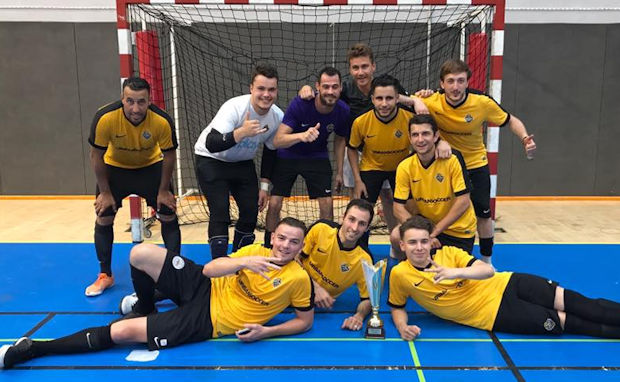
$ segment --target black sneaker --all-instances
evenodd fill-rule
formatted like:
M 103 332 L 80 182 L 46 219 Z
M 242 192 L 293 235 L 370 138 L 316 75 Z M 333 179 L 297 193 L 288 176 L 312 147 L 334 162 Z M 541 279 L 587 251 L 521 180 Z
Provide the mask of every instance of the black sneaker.
M 13 345 L 5 345 L 0 348 L 0 368 L 8 369 L 14 366 L 15 364 L 22 363 L 31 359 L 34 358 L 34 354 L 31 349 L 33 344 L 32 340 L 26 337 L 22 337 L 16 341 Z

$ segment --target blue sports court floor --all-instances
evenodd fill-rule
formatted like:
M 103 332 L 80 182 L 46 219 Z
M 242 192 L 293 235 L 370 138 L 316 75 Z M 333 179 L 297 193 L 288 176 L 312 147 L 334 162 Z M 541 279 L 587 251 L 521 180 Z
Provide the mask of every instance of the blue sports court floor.
M 340 323 L 357 305 L 357 290 L 352 290 L 339 298 L 332 311 L 317 311 L 313 328 L 303 335 L 273 339 L 251 344 L 244 344 L 231 337 L 161 351 L 155 360 L 148 362 L 131 362 L 124 358 L 133 350 L 146 348 L 142 346 L 121 347 L 98 353 L 40 358 L 0 373 L 0 381 L 43 381 L 48 380 L 83 381 L 90 378 L 141 381 L 164 378 L 223 380 L 267 380 L 376 381 L 380 380 L 401 381 L 620 381 L 620 341 L 571 336 L 553 337 L 517 336 L 481 331 L 443 321 L 428 314 L 415 304 L 409 303 L 410 317 L 422 330 L 422 335 L 414 342 L 401 341 L 392 323 L 383 292 L 382 316 L 385 322 L 387 335 L 386 340 L 365 340 L 360 332 L 340 331 Z M 43 244 L 3 243 L 0 249 L 0 345 L 12 342 L 25 334 L 35 339 L 49 339 L 65 335 L 86 327 L 105 324 L 118 317 L 116 312 L 119 298 L 132 291 L 127 258 L 130 244 L 116 244 L 114 248 L 114 268 L 116 285 L 102 296 L 87 299 L 82 292 L 98 272 L 93 244 Z M 495 252 L 495 264 L 499 269 L 533 273 L 560 281 L 562 285 L 590 296 L 620 300 L 620 244 L 587 245 L 575 244 L 497 244 Z M 203 264 L 208 254 L 207 245 L 183 245 L 183 254 Z M 387 256 L 387 245 L 373 245 L 372 249 L 376 259 Z M 286 311 L 273 321 L 287 320 L 292 313 Z

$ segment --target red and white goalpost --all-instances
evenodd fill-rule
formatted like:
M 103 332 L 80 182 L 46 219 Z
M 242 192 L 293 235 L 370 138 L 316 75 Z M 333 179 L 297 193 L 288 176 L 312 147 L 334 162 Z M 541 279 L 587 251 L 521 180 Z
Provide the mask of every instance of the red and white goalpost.
M 193 168 L 193 146 L 198 135 L 226 99 L 248 92 L 248 76 L 254 63 L 267 61 L 276 64 L 280 73 L 279 106 L 286 106 L 300 86 L 314 81 L 314 73 L 327 64 L 336 66 L 343 74 L 347 74 L 346 49 L 355 42 L 365 41 L 373 48 L 379 73 L 388 72 L 401 80 L 405 88 L 414 91 L 420 88 L 437 86 L 439 65 L 447 58 L 459 57 L 467 61 L 474 72 L 469 86 L 489 93 L 497 102 L 501 100 L 505 0 L 191 0 L 117 0 L 117 19 L 121 80 L 136 74 L 148 79 L 153 89 L 153 101 L 168 112 L 175 120 L 180 147 L 175 178 L 176 191 L 183 201 L 179 206 L 179 216 L 183 223 L 209 220 L 206 204 L 201 202 Z M 314 220 L 318 208 L 304 196 L 305 186 L 297 184 L 288 207 L 286 203 L 283 212 L 309 222 Z M 497 126 L 488 126 L 486 139 L 491 175 L 491 190 L 493 217 L 495 210 L 499 130 Z M 346 201 L 335 200 L 335 217 Z

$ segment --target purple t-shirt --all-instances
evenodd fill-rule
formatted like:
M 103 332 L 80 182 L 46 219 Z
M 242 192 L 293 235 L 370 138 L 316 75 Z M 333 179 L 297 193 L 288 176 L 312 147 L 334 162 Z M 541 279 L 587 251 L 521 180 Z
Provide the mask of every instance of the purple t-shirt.
M 327 147 L 328 138 L 330 133 L 334 132 L 338 135 L 345 138 L 349 135 L 351 126 L 349 106 L 341 100 L 338 100 L 333 110 L 328 114 L 322 114 L 318 112 L 315 106 L 315 99 L 307 100 L 296 97 L 289 105 L 284 115 L 282 122 L 293 129 L 293 133 L 297 133 L 305 131 L 320 122 L 319 136 L 315 141 L 308 143 L 300 142 L 288 148 L 282 149 L 278 149 L 277 154 L 279 158 L 300 159 L 311 159 L 329 158 Z

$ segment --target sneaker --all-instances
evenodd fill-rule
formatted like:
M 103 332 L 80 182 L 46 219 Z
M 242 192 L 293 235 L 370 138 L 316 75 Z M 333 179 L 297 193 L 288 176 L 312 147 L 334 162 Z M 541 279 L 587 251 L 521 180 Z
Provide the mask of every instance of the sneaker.
M 97 280 L 92 284 L 85 289 L 85 295 L 90 297 L 95 296 L 102 294 L 104 290 L 114 285 L 114 280 L 113 276 L 109 276 L 104 273 L 99 273 Z
M 132 294 L 124 296 L 121 300 L 119 304 L 119 310 L 121 315 L 126 315 L 132 312 L 134 307 L 138 300 L 137 294 L 136 293 L 132 293 Z
M 8 369 L 15 365 L 15 364 L 22 363 L 35 357 L 33 353 L 32 354 L 31 348 L 33 343 L 30 339 L 26 337 L 22 337 L 16 341 L 13 345 L 5 345 L 0 348 L 0 368 L 4 369 Z

